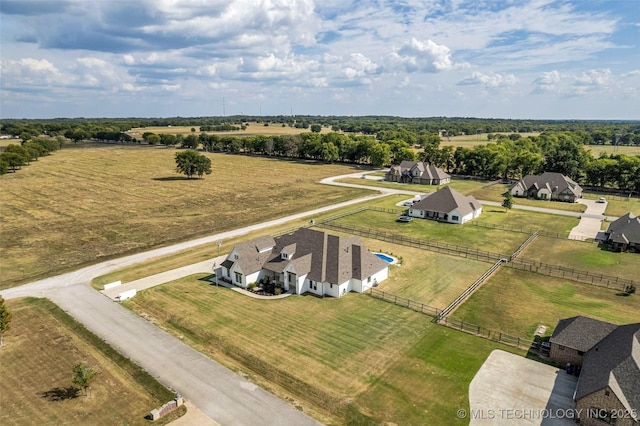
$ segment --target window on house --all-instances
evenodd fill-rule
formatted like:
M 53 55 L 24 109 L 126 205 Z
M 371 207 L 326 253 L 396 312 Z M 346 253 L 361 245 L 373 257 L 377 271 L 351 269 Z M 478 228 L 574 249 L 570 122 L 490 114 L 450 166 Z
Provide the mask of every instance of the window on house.
M 330 284 L 330 288 L 333 288 L 333 284 L 331 282 Z
M 242 281 L 242 274 L 236 272 L 235 275 L 235 280 L 237 283 L 241 283 Z
M 370 275 L 367 279 L 367 282 L 370 283 L 371 281 L 371 277 Z
M 459 217 L 454 215 L 454 216 L 451 217 L 452 221 L 458 221 L 459 219 Z
M 235 261 L 236 260 L 240 257 L 236 254 L 234 256 Z
M 560 345 L 558 346 L 559 350 L 565 350 L 565 346 Z
M 606 397 L 610 396 L 610 392 L 607 388 L 604 392 L 604 394 Z

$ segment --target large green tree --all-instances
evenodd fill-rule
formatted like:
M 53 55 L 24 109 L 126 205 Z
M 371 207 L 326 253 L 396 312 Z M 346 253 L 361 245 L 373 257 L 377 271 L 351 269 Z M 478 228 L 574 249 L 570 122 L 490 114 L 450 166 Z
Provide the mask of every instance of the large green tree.
M 5 304 L 4 298 L 0 295 L 0 346 L 3 346 L 3 341 L 4 333 L 9 330 L 12 319 L 12 314 L 7 308 Z
M 190 180 L 195 175 L 202 178 L 204 174 L 211 174 L 211 162 L 208 157 L 193 150 L 187 150 L 175 154 L 176 167 L 176 171 L 186 175 Z

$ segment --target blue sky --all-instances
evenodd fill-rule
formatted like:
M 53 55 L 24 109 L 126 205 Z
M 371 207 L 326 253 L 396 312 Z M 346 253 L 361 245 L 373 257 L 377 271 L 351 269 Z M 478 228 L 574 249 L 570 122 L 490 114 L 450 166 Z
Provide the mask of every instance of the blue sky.
M 471 0 L 372 1 L 362 0 L 17 0 L 0 0 L 0 116 L 4 118 L 201 116 L 245 114 L 254 115 L 391 115 L 411 117 L 444 116 L 547 119 L 640 119 L 640 0 L 515 0 L 495 1 Z

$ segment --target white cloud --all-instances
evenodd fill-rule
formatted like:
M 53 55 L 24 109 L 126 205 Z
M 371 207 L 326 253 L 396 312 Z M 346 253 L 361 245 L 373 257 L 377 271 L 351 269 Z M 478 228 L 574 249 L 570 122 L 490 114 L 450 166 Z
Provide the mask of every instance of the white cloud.
M 473 72 L 470 76 L 462 80 L 457 84 L 462 85 L 481 85 L 487 88 L 503 88 L 515 85 L 520 80 L 513 74 L 502 75 L 495 73 L 485 74 L 481 72 Z
M 556 70 L 548 72 L 543 72 L 534 82 L 535 86 L 536 86 L 534 91 L 539 92 L 557 92 L 559 89 L 559 84 L 561 80 L 561 74 Z
M 405 42 L 399 50 L 391 54 L 392 60 L 400 64 L 404 67 L 407 72 L 433 72 L 447 70 L 453 68 L 453 64 L 451 60 L 451 50 L 446 46 L 437 44 L 430 39 L 423 42 L 412 37 L 409 42 Z

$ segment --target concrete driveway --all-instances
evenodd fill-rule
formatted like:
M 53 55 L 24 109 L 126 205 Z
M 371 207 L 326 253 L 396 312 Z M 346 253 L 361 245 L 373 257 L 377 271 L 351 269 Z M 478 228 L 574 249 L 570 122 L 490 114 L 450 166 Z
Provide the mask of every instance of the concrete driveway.
M 492 425 L 553 426 L 575 425 L 575 404 L 573 397 L 578 378 L 554 367 L 499 350 L 494 350 L 489 356 L 471 382 L 469 389 L 470 411 L 458 411 L 458 417 L 468 418 L 471 425 L 477 426 Z
M 580 240 L 593 239 L 601 229 L 602 222 L 605 218 L 604 214 L 606 210 L 607 203 L 598 203 L 594 200 L 578 199 L 578 203 L 587 206 L 586 211 L 581 215 L 579 224 L 573 228 L 569 235 L 568 239 Z

